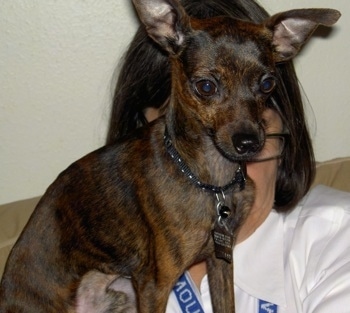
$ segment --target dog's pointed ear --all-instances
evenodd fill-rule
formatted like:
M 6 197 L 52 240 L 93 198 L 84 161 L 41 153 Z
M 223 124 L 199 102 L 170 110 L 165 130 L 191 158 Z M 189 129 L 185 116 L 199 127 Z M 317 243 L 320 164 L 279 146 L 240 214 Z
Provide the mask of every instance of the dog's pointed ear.
M 288 60 L 297 55 L 301 48 L 307 41 L 319 25 L 331 26 L 337 22 L 341 15 L 339 11 L 330 9 L 300 9 L 283 12 L 275 15 L 265 21 L 265 26 L 273 31 L 273 41 L 275 62 L 283 62 Z
M 165 50 L 172 54 L 177 54 L 181 46 L 184 42 L 186 33 L 190 30 L 190 19 L 181 5 L 178 0 L 133 0 L 134 5 L 141 21 L 144 25 L 149 36 L 159 44 Z

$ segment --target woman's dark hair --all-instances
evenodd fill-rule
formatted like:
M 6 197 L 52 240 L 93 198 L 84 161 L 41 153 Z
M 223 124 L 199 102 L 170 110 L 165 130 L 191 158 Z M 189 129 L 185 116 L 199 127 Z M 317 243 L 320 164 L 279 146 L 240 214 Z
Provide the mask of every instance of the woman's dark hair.
M 115 90 L 111 112 L 107 137 L 107 144 L 111 144 L 134 129 L 147 123 L 144 113 L 145 109 L 150 107 L 161 108 L 166 102 L 170 94 L 170 67 L 167 55 L 153 40 L 149 38 L 143 26 L 141 26 L 135 35 L 123 59 Z M 290 61 L 277 66 L 278 86 L 270 99 L 270 107 L 278 111 L 284 123 L 284 127 L 290 134 L 280 166 L 276 185 L 275 208 L 279 211 L 285 211 L 293 207 L 306 193 L 309 189 L 313 180 L 315 171 L 314 156 L 305 116 L 299 84 L 294 68 L 293 63 Z M 182 4 L 189 15 L 198 18 L 206 18 L 221 15 L 252 21 L 256 23 L 261 22 L 269 16 L 265 10 L 253 0 L 182 0 Z

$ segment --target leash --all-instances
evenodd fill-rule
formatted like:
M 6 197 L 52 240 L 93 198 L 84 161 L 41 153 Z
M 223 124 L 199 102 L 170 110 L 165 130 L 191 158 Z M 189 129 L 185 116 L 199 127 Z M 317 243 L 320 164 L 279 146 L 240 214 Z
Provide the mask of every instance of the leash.
M 217 258 L 221 258 L 230 263 L 232 262 L 232 251 L 234 240 L 234 231 L 239 221 L 233 216 L 236 214 L 231 214 L 231 210 L 225 203 L 225 192 L 233 188 L 238 185 L 241 191 L 244 189 L 246 180 L 244 175 L 245 171 L 242 170 L 242 164 L 239 164 L 238 168 L 235 173 L 233 179 L 224 186 L 216 186 L 201 182 L 198 178 L 185 163 L 173 144 L 166 126 L 164 134 L 164 142 L 168 153 L 183 174 L 196 186 L 204 190 L 215 194 L 217 218 L 216 218 L 212 232 L 214 243 L 215 254 Z

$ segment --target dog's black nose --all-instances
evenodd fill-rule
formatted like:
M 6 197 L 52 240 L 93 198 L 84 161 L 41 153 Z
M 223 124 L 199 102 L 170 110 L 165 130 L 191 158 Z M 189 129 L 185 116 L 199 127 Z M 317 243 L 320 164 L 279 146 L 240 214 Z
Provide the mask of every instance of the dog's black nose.
M 233 143 L 234 146 L 238 154 L 243 155 L 247 155 L 254 154 L 259 151 L 260 147 L 260 143 L 259 139 L 257 135 L 242 133 L 237 133 L 232 137 Z

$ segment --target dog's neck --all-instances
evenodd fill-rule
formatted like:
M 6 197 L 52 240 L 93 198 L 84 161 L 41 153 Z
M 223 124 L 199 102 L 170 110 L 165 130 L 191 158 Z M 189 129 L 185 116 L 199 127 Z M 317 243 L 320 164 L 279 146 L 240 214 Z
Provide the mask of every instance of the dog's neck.
M 222 186 L 228 183 L 234 177 L 238 164 L 226 158 L 219 152 L 214 143 L 212 137 L 208 134 L 203 126 L 188 115 L 188 112 L 182 112 L 180 103 L 170 103 L 166 115 L 166 123 L 169 135 L 175 148 L 191 171 L 198 177 L 201 182 L 217 186 Z

